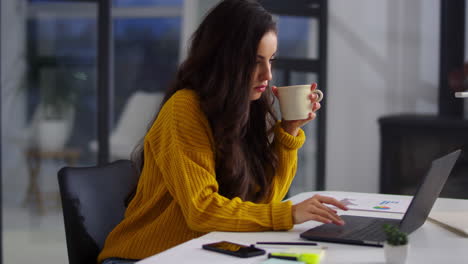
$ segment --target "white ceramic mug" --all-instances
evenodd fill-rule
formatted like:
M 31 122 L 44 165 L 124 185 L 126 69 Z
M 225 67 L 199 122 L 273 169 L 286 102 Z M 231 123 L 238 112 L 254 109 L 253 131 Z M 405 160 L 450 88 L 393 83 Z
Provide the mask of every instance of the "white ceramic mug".
M 323 98 L 323 92 L 317 89 L 311 91 L 311 85 L 309 84 L 307 85 L 302 85 L 286 86 L 278 87 L 278 94 L 280 106 L 281 115 L 284 120 L 298 120 L 307 119 L 309 114 L 312 110 L 313 105 L 309 97 L 310 93 L 315 93 L 319 96 L 316 102 L 320 102 Z

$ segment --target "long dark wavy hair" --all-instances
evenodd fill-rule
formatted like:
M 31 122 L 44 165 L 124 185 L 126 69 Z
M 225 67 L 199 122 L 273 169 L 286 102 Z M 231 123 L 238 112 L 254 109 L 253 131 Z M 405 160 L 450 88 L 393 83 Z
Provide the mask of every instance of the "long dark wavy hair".
M 192 89 L 198 94 L 202 111 L 205 113 L 212 129 L 215 142 L 216 178 L 219 184 L 219 194 L 229 198 L 239 197 L 245 201 L 262 202 L 271 194 L 271 185 L 278 163 L 278 158 L 273 150 L 272 139 L 272 129 L 277 120 L 273 107 L 274 98 L 270 88 L 257 100 L 251 102 L 252 80 L 257 58 L 257 49 L 260 41 L 266 33 L 272 31 L 276 33 L 276 24 L 271 15 L 256 0 L 224 0 L 209 12 L 193 36 L 187 59 L 180 65 L 175 80 L 164 96 L 162 105 L 177 91 L 183 89 Z M 140 173 L 143 167 L 143 145 L 141 141 L 131 156 Z

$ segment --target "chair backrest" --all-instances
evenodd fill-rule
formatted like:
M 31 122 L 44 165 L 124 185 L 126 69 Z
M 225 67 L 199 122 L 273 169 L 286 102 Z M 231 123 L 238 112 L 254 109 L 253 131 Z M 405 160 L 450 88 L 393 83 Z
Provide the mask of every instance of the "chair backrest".
M 125 210 L 125 201 L 129 194 L 133 191 L 136 186 L 138 179 L 136 172 L 130 160 L 119 160 L 104 166 L 88 167 L 64 167 L 58 173 L 59 188 L 62 201 L 63 212 L 67 246 L 69 262 L 70 264 L 85 263 L 96 263 L 97 256 L 102 249 L 106 238 L 110 232 L 123 218 Z

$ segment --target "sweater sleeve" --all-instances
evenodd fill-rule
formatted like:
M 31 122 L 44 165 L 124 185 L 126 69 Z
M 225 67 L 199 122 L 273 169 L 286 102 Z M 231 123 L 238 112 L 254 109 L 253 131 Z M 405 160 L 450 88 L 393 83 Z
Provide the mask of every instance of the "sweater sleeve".
M 281 122 L 277 122 L 274 128 L 274 143 L 273 141 L 274 148 L 278 156 L 278 161 L 279 161 L 275 176 L 273 180 L 273 201 L 281 201 L 286 195 L 295 176 L 297 169 L 298 149 L 302 147 L 306 139 L 304 131 L 301 128 L 297 136 L 293 136 L 284 131 L 281 126 Z
M 160 130 L 161 135 L 156 143 L 150 135 L 147 140 L 155 158 L 155 162 L 162 172 L 164 182 L 168 190 L 179 206 L 189 227 L 193 230 L 201 232 L 220 231 L 249 231 L 284 230 L 292 228 L 291 203 L 278 201 L 265 204 L 260 204 L 243 201 L 239 198 L 228 199 L 218 193 L 219 187 L 216 180 L 213 142 L 208 122 L 197 103 L 189 100 L 173 100 L 167 102 L 167 106 L 161 111 L 160 116 L 164 123 Z

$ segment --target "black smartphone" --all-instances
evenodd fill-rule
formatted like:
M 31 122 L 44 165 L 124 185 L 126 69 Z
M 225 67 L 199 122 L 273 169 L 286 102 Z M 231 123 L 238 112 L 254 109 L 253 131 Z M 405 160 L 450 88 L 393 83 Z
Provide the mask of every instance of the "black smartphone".
M 221 241 L 219 242 L 201 245 L 203 249 L 209 250 L 234 256 L 242 258 L 246 258 L 265 254 L 265 250 L 258 248 L 257 248 L 253 245 L 250 246 L 238 244 L 226 241 Z

